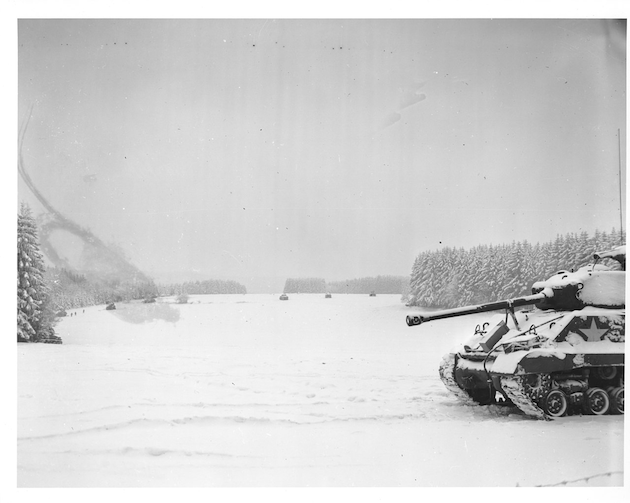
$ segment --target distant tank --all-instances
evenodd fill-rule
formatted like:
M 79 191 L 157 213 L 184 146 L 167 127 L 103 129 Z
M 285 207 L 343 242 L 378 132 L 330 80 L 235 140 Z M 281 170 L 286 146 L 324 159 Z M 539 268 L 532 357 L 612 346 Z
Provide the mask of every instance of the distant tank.
M 376 295 L 375 291 L 371 291 L 369 295 L 371 297 L 375 297 Z
M 325 296 L 325 298 L 332 298 L 332 297 L 331 293 L 326 293 Z
M 279 298 L 279 300 L 289 300 L 289 298 L 287 294 L 283 293 Z
M 497 403 L 516 406 L 527 415 L 541 419 L 549 419 L 577 413 L 597 415 L 624 414 L 625 291 L 625 245 L 609 251 L 593 254 L 594 262 L 573 272 L 561 271 L 547 280 L 533 283 L 531 295 L 508 300 L 408 316 L 406 320 L 409 326 L 419 325 L 429 321 L 477 313 L 505 310 L 505 314 L 495 314 L 475 328 L 473 336 L 443 357 L 439 370 L 440 378 L 448 389 L 463 401 L 484 404 Z M 599 263 L 604 258 L 616 260 L 621 266 L 617 269 Z M 535 306 L 527 310 L 515 311 L 520 306 Z

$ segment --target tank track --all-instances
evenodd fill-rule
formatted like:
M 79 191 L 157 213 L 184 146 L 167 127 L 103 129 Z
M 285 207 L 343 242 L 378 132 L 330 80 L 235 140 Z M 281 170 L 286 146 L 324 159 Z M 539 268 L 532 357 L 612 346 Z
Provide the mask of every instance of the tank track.
M 449 353 L 443 357 L 439 367 L 439 375 L 446 388 L 458 398 L 462 402 L 469 405 L 477 405 L 466 391 L 459 387 L 454 377 L 455 363 L 455 354 Z
M 538 405 L 537 400 L 544 394 L 545 390 L 550 384 L 550 380 L 544 380 L 539 387 L 534 388 L 526 382 L 526 376 L 502 376 L 500 379 L 502 390 L 517 408 L 527 415 L 542 420 L 550 420 L 551 418 Z

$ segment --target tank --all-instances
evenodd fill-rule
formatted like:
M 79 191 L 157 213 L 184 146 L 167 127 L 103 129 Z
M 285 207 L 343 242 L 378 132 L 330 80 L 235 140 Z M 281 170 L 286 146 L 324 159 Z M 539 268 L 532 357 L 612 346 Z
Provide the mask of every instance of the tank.
M 610 250 L 593 254 L 593 263 L 574 271 L 561 271 L 550 278 L 533 284 L 531 295 L 495 302 L 406 316 L 407 325 L 414 326 L 437 320 L 476 313 L 488 313 L 488 318 L 475 327 L 468 339 L 445 355 L 439 367 L 439 375 L 448 390 L 466 403 L 514 405 L 528 416 L 548 420 L 570 414 L 624 414 L 625 286 L 625 245 Z M 606 266 L 601 261 L 606 258 L 611 259 Z

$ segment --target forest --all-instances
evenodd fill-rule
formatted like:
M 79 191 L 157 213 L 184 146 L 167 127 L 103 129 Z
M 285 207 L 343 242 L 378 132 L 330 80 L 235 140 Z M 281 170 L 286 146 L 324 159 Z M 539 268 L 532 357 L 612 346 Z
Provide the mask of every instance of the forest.
M 86 275 L 63 268 L 50 267 L 45 270 L 44 276 L 50 292 L 51 301 L 57 311 L 93 305 L 98 305 L 113 302 L 118 302 L 155 297 L 158 293 L 158 287 L 150 280 L 132 278 L 125 280 L 114 278 L 107 280 L 94 275 Z
M 404 294 L 408 287 L 409 277 L 403 276 L 379 276 L 373 277 L 366 277 L 341 281 L 332 282 L 328 283 L 328 291 L 332 293 L 368 294 L 373 292 L 377 294 Z
M 245 294 L 247 293 L 246 287 L 238 282 L 227 280 L 218 280 L 212 279 L 208 280 L 170 284 L 158 284 L 157 288 L 159 296 L 169 296 L 181 294 Z
M 184 294 L 247 294 L 245 286 L 234 281 L 212 280 L 167 284 L 161 284 L 151 281 L 141 280 L 132 278 L 125 281 L 118 279 L 103 280 L 97 277 L 88 276 L 62 268 L 47 268 L 44 276 L 50 291 L 50 299 L 57 311 L 94 305 L 143 299 L 153 299 L 157 297 Z
M 283 291 L 285 293 L 325 293 L 327 290 L 327 286 L 325 280 L 321 278 L 286 278 L 285 285 Z
M 435 251 L 426 251 L 419 254 L 413 263 L 407 301 L 408 305 L 438 308 L 449 308 L 506 299 L 531 293 L 531 287 L 534 282 L 546 279 L 561 270 L 574 270 L 593 262 L 593 253 L 621 246 L 625 237 L 613 228 L 611 232 L 596 231 L 591 237 L 587 232 L 558 235 L 553 242 L 532 244 L 526 241 L 500 245 L 480 245 L 470 249 L 446 247 Z M 604 262 L 612 268 L 619 268 L 619 263 L 606 258 Z
M 373 292 L 379 294 L 401 294 L 405 293 L 409 281 L 409 277 L 393 276 L 378 276 L 374 277 L 368 277 L 339 281 L 327 282 L 322 278 L 288 278 L 285 283 L 284 289 L 284 293 L 326 293 L 368 294 Z

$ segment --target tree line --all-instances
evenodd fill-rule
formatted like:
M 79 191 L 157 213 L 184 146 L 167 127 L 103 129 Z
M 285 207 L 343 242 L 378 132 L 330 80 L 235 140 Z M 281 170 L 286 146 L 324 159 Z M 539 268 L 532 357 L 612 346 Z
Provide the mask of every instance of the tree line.
M 247 294 L 246 287 L 238 282 L 230 280 L 219 280 L 212 279 L 208 280 L 170 284 L 158 284 L 157 288 L 160 296 L 168 296 L 184 294 Z
M 341 281 L 327 282 L 322 278 L 288 278 L 285 282 L 283 293 L 323 293 L 327 292 L 332 293 L 367 294 L 373 292 L 379 294 L 401 294 L 405 292 L 408 287 L 409 277 L 393 276 L 377 276 L 375 277 L 367 277 Z
M 51 291 L 51 301 L 57 311 L 115 302 L 119 302 L 156 297 L 159 291 L 158 287 L 153 281 L 132 277 L 126 280 L 116 278 L 104 279 L 93 274 L 85 275 L 63 268 L 51 267 L 46 270 L 45 276 L 47 285 Z
M 46 282 L 50 290 L 50 299 L 54 307 L 58 311 L 94 305 L 107 304 L 114 302 L 125 302 L 142 299 L 147 300 L 162 296 L 168 296 L 186 294 L 246 294 L 245 286 L 233 281 L 212 280 L 167 284 L 162 284 L 134 278 L 124 281 L 117 279 L 104 279 L 91 275 L 87 276 L 64 268 L 57 268 L 53 267 L 46 270 L 45 275 Z
M 447 247 L 439 250 L 422 252 L 417 256 L 412 267 L 407 305 L 440 308 L 449 308 L 506 299 L 531 293 L 531 287 L 534 282 L 546 279 L 561 270 L 573 270 L 593 262 L 593 253 L 621 245 L 623 235 L 613 228 L 611 232 L 596 231 L 591 237 L 587 232 L 558 235 L 554 241 L 532 244 L 526 241 L 513 242 L 508 245 L 481 245 L 468 250 Z M 607 264 L 616 268 L 620 264 L 605 258 Z
M 286 278 L 285 285 L 283 291 L 285 293 L 325 293 L 327 290 L 327 286 L 325 280 L 321 278 Z
M 366 277 L 341 281 L 337 281 L 328 283 L 328 288 L 331 293 L 367 294 L 373 292 L 377 294 L 402 294 L 406 291 L 409 281 L 409 277 L 403 276 L 379 276 L 373 277 Z

